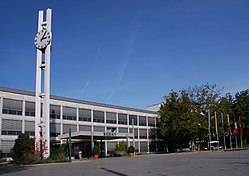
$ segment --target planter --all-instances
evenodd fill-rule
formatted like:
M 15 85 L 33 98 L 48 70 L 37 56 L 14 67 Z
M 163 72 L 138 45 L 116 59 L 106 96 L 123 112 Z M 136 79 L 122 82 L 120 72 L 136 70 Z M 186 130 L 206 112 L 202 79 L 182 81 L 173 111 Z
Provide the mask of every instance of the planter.
M 98 160 L 99 156 L 98 154 L 94 154 L 94 160 Z
M 133 158 L 134 157 L 134 153 L 129 153 L 130 157 Z

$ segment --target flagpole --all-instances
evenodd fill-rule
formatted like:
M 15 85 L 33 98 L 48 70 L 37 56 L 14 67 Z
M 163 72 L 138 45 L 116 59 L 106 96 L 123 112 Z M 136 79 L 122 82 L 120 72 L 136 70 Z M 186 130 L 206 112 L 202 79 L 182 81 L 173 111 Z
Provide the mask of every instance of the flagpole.
M 238 141 L 237 137 L 238 133 L 238 129 L 235 116 L 234 117 L 234 121 L 235 133 L 236 147 L 237 150 L 238 148 L 238 142 L 237 139 Z
M 229 114 L 227 114 L 228 124 L 229 129 L 230 143 L 230 148 L 232 151 L 232 143 L 231 132 L 230 119 Z
M 219 141 L 218 130 L 217 123 L 216 110 L 215 113 L 215 119 L 216 133 L 217 140 L 218 148 L 218 152 L 219 150 Z
M 241 148 L 243 148 L 243 138 L 242 140 L 243 136 L 242 138 L 243 134 L 243 130 L 242 123 L 242 118 L 243 117 L 239 116 L 240 130 L 240 136 L 241 144 Z
M 223 137 L 224 145 L 224 149 L 226 149 L 226 143 L 225 136 L 224 125 L 223 114 L 221 113 L 220 115 L 222 123 L 222 129 Z
M 208 133 L 209 138 L 209 142 L 208 145 L 210 152 L 211 150 L 211 142 L 210 144 L 211 140 L 210 125 L 210 108 L 208 111 L 208 129 L 209 135 Z

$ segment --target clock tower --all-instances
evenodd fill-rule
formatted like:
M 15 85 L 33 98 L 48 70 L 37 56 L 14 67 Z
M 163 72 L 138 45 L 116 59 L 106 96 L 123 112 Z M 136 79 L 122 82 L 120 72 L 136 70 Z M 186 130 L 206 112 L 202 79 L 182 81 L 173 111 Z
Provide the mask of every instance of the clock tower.
M 52 10 L 47 8 L 46 14 L 46 18 L 44 21 L 43 11 L 39 11 L 38 24 L 38 31 L 35 37 L 34 41 L 36 48 L 36 90 L 35 97 L 36 95 L 35 116 L 35 147 L 36 151 L 42 151 L 43 158 L 48 158 L 50 155 L 50 56 L 52 41 L 51 22 Z

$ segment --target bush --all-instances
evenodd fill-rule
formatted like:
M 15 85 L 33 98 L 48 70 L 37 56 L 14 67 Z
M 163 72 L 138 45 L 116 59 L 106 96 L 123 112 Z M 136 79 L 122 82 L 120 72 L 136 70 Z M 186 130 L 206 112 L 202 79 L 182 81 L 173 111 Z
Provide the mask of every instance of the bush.
M 132 146 L 129 147 L 127 152 L 130 153 L 134 153 L 135 152 L 135 148 Z
M 115 150 L 116 156 L 126 156 L 126 149 L 127 149 L 126 145 L 124 141 L 121 141 L 120 143 L 116 145 L 116 149 Z
M 99 147 L 98 146 L 94 146 L 93 151 L 93 155 L 99 155 L 100 153 Z
M 66 159 L 67 155 L 67 144 L 63 144 L 59 145 L 52 145 L 51 148 L 51 154 L 50 158 L 53 160 L 62 160 Z
M 33 152 L 34 152 L 34 140 L 30 138 L 27 134 L 20 134 L 16 140 L 15 139 L 15 144 L 11 151 L 12 155 L 12 157 L 15 163 L 22 163 L 26 164 L 30 163 L 36 159 L 36 158 Z

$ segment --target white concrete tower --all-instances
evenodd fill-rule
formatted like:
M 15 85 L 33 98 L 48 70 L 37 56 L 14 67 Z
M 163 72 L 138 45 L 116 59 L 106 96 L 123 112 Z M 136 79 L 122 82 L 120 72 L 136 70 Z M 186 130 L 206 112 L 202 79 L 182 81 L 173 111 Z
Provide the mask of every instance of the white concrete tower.
M 36 95 L 35 118 L 35 143 L 36 151 L 41 151 L 41 146 L 45 143 L 43 157 L 47 159 L 50 155 L 50 54 L 52 41 L 51 22 L 52 9 L 47 9 L 46 14 L 46 21 L 43 20 L 43 11 L 39 11 L 38 24 L 38 32 L 35 38 L 35 45 L 37 49 L 36 64 Z M 41 116 L 41 104 L 43 105 L 42 112 L 42 119 Z

